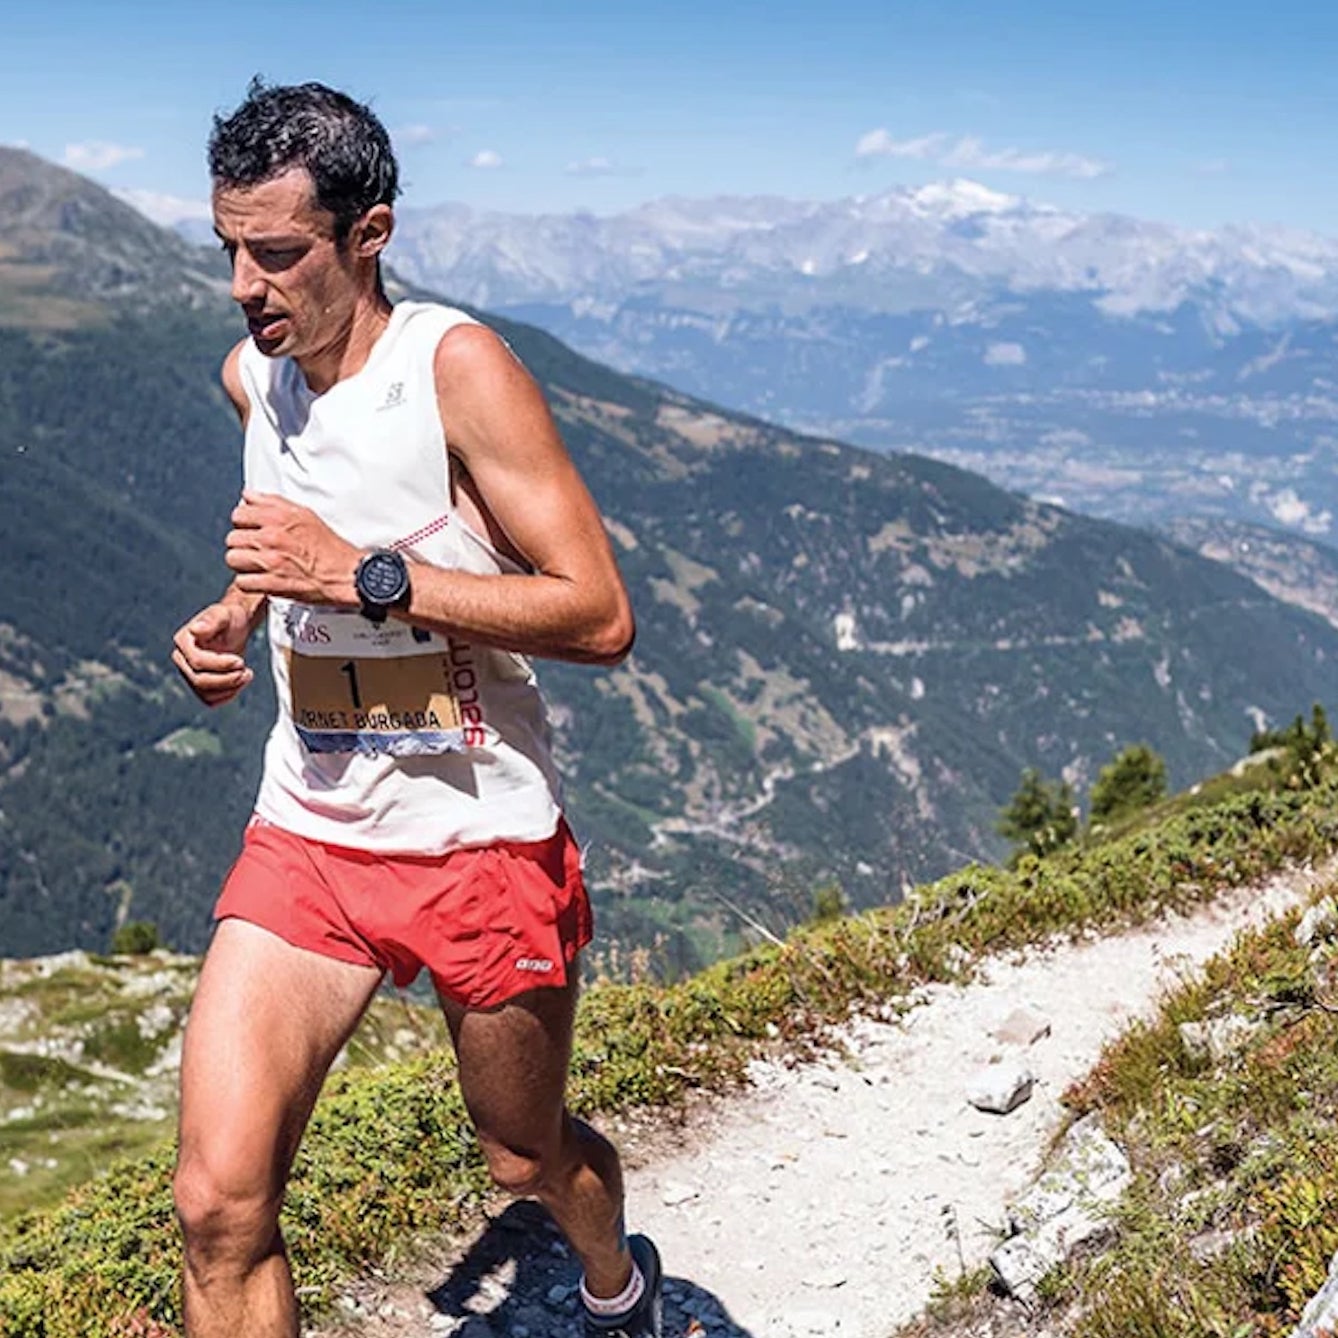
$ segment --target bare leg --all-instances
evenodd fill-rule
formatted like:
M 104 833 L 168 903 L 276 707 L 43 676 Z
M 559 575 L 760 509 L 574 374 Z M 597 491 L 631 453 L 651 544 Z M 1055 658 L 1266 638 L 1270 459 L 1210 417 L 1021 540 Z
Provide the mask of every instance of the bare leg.
M 462 1093 L 496 1183 L 517 1196 L 534 1195 L 544 1203 L 583 1263 L 587 1288 L 595 1296 L 617 1296 L 631 1276 L 631 1261 L 622 1226 L 623 1186 L 615 1148 L 587 1124 L 568 1115 L 563 1102 L 577 987 L 574 977 L 568 987 L 531 990 L 492 1010 L 470 1010 L 444 996 L 441 1001 L 457 1052 Z
M 296 948 L 257 926 L 231 918 L 220 923 L 205 962 L 187 1026 L 183 1057 L 179 1155 L 174 1189 L 185 1242 L 184 1309 L 187 1338 L 296 1338 L 299 1332 L 297 1305 L 277 1220 L 289 1168 L 328 1067 L 356 1025 L 381 980 L 378 969 L 342 963 Z

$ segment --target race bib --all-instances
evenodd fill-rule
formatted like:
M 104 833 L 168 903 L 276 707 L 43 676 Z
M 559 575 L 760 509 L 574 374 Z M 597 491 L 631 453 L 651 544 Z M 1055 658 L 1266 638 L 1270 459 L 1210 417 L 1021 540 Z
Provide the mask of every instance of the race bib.
M 360 752 L 398 756 L 430 755 L 459 751 L 484 742 L 477 676 L 471 646 L 391 619 L 376 625 L 360 614 L 294 604 L 286 610 L 283 617 L 293 722 L 305 748 L 314 753 Z

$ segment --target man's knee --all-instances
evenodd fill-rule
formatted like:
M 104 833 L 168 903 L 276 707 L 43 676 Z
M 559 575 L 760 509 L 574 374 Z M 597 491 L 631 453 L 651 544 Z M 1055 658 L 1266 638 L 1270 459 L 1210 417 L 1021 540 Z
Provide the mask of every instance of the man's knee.
M 173 1184 L 174 1201 L 188 1260 L 195 1267 L 220 1267 L 244 1272 L 272 1252 L 276 1238 L 279 1201 L 261 1178 L 222 1174 L 202 1158 L 183 1157 L 175 1174 Z
M 530 1149 L 516 1147 L 479 1129 L 478 1134 L 492 1180 L 498 1187 L 515 1197 L 538 1196 L 560 1184 L 572 1161 L 571 1151 L 565 1138 L 554 1140 L 550 1147 Z

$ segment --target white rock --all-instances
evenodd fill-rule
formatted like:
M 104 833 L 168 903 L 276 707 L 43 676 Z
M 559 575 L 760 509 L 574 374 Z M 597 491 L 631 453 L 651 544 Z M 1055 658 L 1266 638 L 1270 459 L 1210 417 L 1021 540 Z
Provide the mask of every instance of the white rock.
M 1324 1285 L 1308 1304 L 1302 1316 L 1300 1325 L 1293 1331 L 1292 1338 L 1324 1338 L 1338 1331 L 1338 1253 L 1331 1262 L 1328 1278 Z
M 1329 896 L 1316 903 L 1305 912 L 1294 931 L 1294 940 L 1300 946 L 1308 946 L 1319 940 L 1338 937 L 1338 903 L 1333 896 Z
M 141 1038 L 145 1040 L 153 1040 L 174 1026 L 176 1021 L 175 1012 L 171 1006 L 165 1003 L 159 1002 L 144 1010 L 136 1019 L 137 1027 Z
M 1235 1014 L 1198 1022 L 1179 1023 L 1178 1032 L 1186 1053 L 1193 1059 L 1222 1063 L 1239 1053 L 1264 1026 L 1263 1021 Z
M 1025 1232 L 1057 1217 L 1084 1199 L 1107 1203 L 1116 1201 L 1131 1180 L 1132 1172 L 1125 1153 L 1103 1131 L 1096 1116 L 1090 1115 L 1072 1125 L 1062 1141 L 1053 1163 L 1009 1209 L 1010 1228 L 1015 1232 Z
M 977 1109 L 988 1113 L 1007 1114 L 1031 1098 L 1035 1080 L 1029 1069 L 1019 1064 L 1004 1063 L 988 1066 L 977 1073 L 969 1085 L 966 1094 L 968 1102 Z
M 990 1263 L 1008 1293 L 1029 1301 L 1038 1282 L 1080 1244 L 1103 1235 L 1109 1229 L 1108 1210 L 1119 1199 L 1133 1178 L 1127 1156 L 1101 1129 L 1094 1114 L 1076 1123 L 1064 1138 L 1052 1167 L 1009 1209 L 1009 1226 L 1015 1234 L 991 1254 Z
M 1027 1008 L 1016 1008 L 990 1033 L 1000 1043 L 1028 1047 L 1051 1034 L 1051 1025 L 1048 1019 Z

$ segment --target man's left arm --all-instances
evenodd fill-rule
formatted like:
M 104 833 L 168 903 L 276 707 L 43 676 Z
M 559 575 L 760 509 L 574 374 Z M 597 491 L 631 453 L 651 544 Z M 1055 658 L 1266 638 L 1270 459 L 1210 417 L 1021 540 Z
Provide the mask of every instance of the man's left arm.
M 465 639 L 535 656 L 614 665 L 629 652 L 635 632 L 630 603 L 597 508 L 569 456 L 537 385 L 502 341 L 483 326 L 459 326 L 444 335 L 435 358 L 438 401 L 447 443 L 464 467 L 490 519 L 532 568 L 524 574 L 481 575 L 410 561 L 411 603 L 393 613 L 409 622 Z M 349 607 L 359 606 L 352 575 L 362 552 L 333 533 L 314 513 L 277 497 L 247 493 L 234 515 L 227 556 L 241 590 Z

